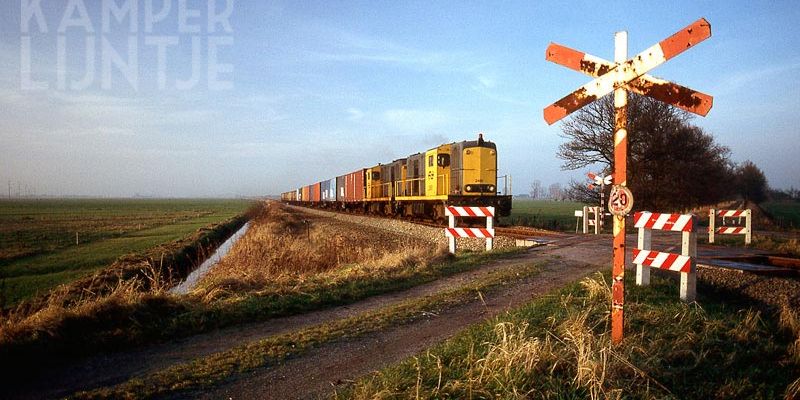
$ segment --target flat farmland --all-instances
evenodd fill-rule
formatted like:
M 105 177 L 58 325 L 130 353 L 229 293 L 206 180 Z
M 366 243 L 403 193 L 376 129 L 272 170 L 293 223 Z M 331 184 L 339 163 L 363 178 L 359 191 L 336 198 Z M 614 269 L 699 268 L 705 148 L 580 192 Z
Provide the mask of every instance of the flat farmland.
M 43 200 L 14 200 L 0 201 L 0 289 L 5 304 L 12 304 L 58 285 L 87 275 L 110 264 L 123 255 L 143 252 L 156 246 L 186 237 L 199 229 L 225 220 L 244 212 L 252 202 L 245 200 L 217 199 L 47 199 Z
M 774 219 L 773 222 L 781 228 L 790 229 L 796 229 L 800 228 L 800 202 L 784 200 L 785 201 L 769 201 L 762 204 L 761 207 L 772 215 Z
M 504 224 L 511 225 L 520 225 L 559 231 L 567 231 L 574 230 L 575 222 L 574 211 L 582 209 L 583 204 L 578 202 L 566 201 L 536 200 L 514 198 L 513 202 L 511 215 L 505 219 Z

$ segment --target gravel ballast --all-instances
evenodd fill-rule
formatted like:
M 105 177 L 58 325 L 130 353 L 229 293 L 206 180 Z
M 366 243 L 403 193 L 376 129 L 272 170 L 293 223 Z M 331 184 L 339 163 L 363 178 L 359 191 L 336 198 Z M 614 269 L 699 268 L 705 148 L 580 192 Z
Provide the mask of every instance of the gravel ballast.
M 432 227 L 397 219 L 385 218 L 335 212 L 296 206 L 287 206 L 293 209 L 305 213 L 329 217 L 345 222 L 358 224 L 377 228 L 397 233 L 414 236 L 427 241 L 446 247 L 448 244 L 447 238 L 445 237 L 443 228 Z M 476 251 L 480 251 L 485 249 L 485 239 L 469 238 L 457 238 L 457 249 L 464 249 Z M 515 239 L 499 236 L 494 238 L 494 248 L 499 249 L 515 247 Z

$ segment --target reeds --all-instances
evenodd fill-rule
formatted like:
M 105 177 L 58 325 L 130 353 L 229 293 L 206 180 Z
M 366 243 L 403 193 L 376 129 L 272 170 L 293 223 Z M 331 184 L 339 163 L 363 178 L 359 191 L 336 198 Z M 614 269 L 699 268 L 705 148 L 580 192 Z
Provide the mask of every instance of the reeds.
M 12 343 L 16 345 L 27 343 L 34 343 L 44 335 L 57 339 L 69 322 L 79 320 L 88 327 L 110 316 L 117 310 L 134 308 L 146 301 L 160 300 L 169 301 L 166 292 L 169 288 L 168 282 L 162 278 L 158 267 L 142 261 L 140 265 L 142 273 L 129 279 L 117 280 L 116 285 L 100 295 L 87 291 L 77 298 L 68 287 L 60 287 L 52 292 L 44 306 L 34 312 L 10 310 L 0 322 L 0 345 Z
M 400 268 L 413 272 L 414 266 L 424 266 L 438 254 L 435 248 L 426 242 L 412 238 L 399 239 L 383 237 L 379 230 L 331 222 L 329 219 L 287 211 L 280 203 L 269 203 L 254 220 L 249 230 L 232 248 L 228 255 L 202 279 L 194 293 L 208 301 L 268 289 L 274 290 L 278 286 L 291 289 L 292 282 L 300 283 L 312 279 L 348 279 L 356 275 L 381 274 Z

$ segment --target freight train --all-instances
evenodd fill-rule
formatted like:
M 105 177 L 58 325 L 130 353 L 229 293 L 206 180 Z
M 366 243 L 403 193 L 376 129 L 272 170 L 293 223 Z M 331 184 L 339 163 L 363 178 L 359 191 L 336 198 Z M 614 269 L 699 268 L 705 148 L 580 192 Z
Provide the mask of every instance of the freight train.
M 449 205 L 470 206 L 495 206 L 497 216 L 509 216 L 512 203 L 511 195 L 502 195 L 498 192 L 497 161 L 497 146 L 480 135 L 477 140 L 449 143 L 384 164 L 380 164 L 309 185 L 281 194 L 282 201 L 292 204 L 404 217 L 420 217 L 440 220 L 445 218 L 444 208 Z

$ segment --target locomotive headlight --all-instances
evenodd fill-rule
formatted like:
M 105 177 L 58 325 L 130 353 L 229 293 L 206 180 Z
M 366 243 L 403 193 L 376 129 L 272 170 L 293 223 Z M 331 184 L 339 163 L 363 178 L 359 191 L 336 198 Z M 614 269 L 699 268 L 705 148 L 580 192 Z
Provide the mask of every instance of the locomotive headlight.
M 495 188 L 493 185 L 490 185 L 488 189 L 489 192 L 494 192 Z
M 467 156 L 468 155 L 472 154 L 472 151 L 468 149 L 466 151 Z
M 472 190 L 472 186 L 471 185 L 467 185 L 466 187 L 466 191 L 469 192 L 473 191 Z

